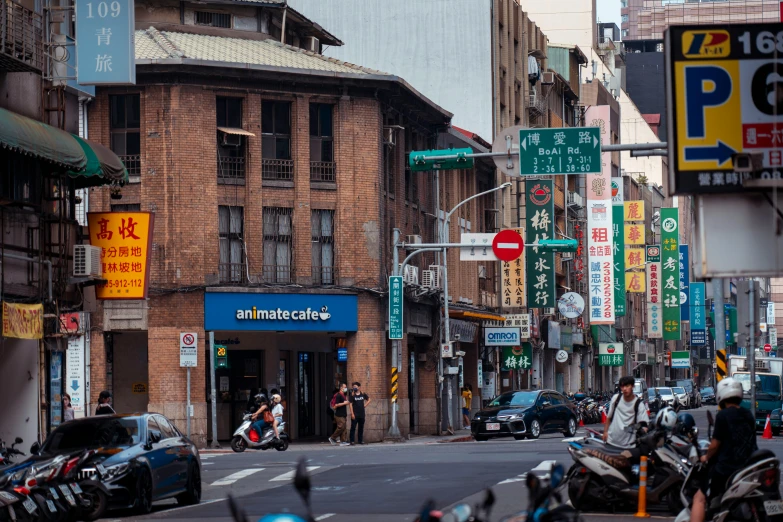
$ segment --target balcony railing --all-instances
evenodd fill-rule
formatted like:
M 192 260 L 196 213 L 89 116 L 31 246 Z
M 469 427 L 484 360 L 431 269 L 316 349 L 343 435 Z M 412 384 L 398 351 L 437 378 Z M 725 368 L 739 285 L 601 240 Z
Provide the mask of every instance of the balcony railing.
M 246 265 L 241 263 L 219 263 L 219 282 L 225 284 L 234 284 L 238 285 L 245 284 L 247 280 L 246 275 Z
M 127 171 L 129 176 L 141 176 L 141 166 L 140 155 L 121 155 L 119 157 L 125 167 Z
M 336 285 L 338 280 L 338 275 L 337 268 L 332 266 L 311 266 L 312 280 L 312 285 L 317 286 L 329 286 Z
M 0 0 L 0 70 L 13 72 L 36 71 L 42 71 L 44 64 L 42 19 L 41 15 L 11 0 Z
M 293 168 L 294 164 L 293 160 L 277 159 L 262 159 L 262 179 L 267 180 L 292 181 L 293 177 Z
M 293 267 L 289 265 L 263 265 L 262 270 L 262 278 L 264 283 L 273 284 L 289 284 L 293 282 Z
M 245 176 L 245 157 L 218 157 L 218 183 L 225 184 L 244 184 Z
M 310 161 L 310 180 L 316 182 L 336 182 L 336 166 L 334 162 L 330 162 Z

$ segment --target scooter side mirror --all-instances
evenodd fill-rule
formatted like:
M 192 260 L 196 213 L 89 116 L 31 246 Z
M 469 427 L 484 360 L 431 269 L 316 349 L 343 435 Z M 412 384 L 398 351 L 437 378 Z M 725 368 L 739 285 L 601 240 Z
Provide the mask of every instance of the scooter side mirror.
M 40 444 L 36 440 L 31 446 L 30 451 L 32 455 L 38 454 L 41 448 Z
M 485 498 L 483 504 L 483 510 L 488 511 L 494 504 L 496 499 L 494 494 L 491 488 L 487 488 Z
M 23 443 L 23 439 L 20 437 L 16 437 L 14 442 L 18 445 Z
M 246 517 L 244 512 L 239 506 L 233 496 L 230 493 L 228 496 L 228 501 L 229 507 L 232 517 L 235 522 L 246 522 Z
M 305 459 L 303 458 L 298 462 L 294 479 L 294 484 L 295 488 L 303 500 L 309 511 L 310 502 L 309 501 L 311 486 L 310 477 L 305 463 Z
M 550 484 L 552 488 L 557 488 L 563 480 L 565 472 L 564 466 L 561 464 L 555 464 L 552 466 L 551 473 Z
M 707 414 L 708 423 L 711 427 L 714 423 L 714 418 L 711 411 L 709 410 L 708 409 Z
M 538 491 L 540 487 L 540 482 L 537 476 L 532 473 L 528 473 L 526 480 L 526 485 L 529 491 L 532 498 L 534 498 Z

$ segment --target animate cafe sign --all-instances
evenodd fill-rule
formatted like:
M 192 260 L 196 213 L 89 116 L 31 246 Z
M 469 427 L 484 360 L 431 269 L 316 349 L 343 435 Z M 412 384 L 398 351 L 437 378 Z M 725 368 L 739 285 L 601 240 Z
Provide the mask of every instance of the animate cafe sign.
M 358 299 L 356 295 L 344 294 L 279 294 L 207 292 L 205 296 L 205 331 L 358 331 Z

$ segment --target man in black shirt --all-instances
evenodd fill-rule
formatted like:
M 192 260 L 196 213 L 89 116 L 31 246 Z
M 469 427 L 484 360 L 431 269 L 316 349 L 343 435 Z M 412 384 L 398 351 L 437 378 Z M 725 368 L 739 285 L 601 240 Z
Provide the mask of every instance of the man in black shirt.
M 348 446 L 346 434 L 347 411 L 349 402 L 346 396 L 348 389 L 347 384 L 343 383 L 339 386 L 340 390 L 334 397 L 334 404 L 335 422 L 337 426 L 336 430 L 329 439 L 329 441 L 333 446 L 339 442 L 341 446 Z
M 363 446 L 363 432 L 365 420 L 365 409 L 371 402 L 369 396 L 361 391 L 361 384 L 355 381 L 352 385 L 353 390 L 349 397 L 351 412 L 351 417 L 352 421 L 350 431 L 350 444 L 354 446 L 355 434 L 358 425 L 358 443 Z
M 715 498 L 723 495 L 727 486 L 726 482 L 731 475 L 743 467 L 750 457 L 757 449 L 755 421 L 750 411 L 740 407 L 743 396 L 742 384 L 734 378 L 724 378 L 716 388 L 716 399 L 721 409 L 715 418 L 715 428 L 707 453 L 701 457 L 702 462 L 710 464 L 710 471 L 706 474 L 699 490 L 694 497 L 690 522 L 704 522 L 707 503 L 707 498 Z
M 111 399 L 112 397 L 109 391 L 104 390 L 99 394 L 98 405 L 96 409 L 95 415 L 108 415 L 115 414 L 115 410 L 111 407 Z

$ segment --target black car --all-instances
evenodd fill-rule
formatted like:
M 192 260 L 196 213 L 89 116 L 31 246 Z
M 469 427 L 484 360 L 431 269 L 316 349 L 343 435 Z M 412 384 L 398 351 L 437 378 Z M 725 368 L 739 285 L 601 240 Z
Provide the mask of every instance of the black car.
M 706 387 L 702 387 L 700 390 L 703 404 L 716 404 L 716 399 L 715 392 L 713 387 L 708 386 Z
M 536 439 L 543 433 L 561 431 L 572 438 L 577 432 L 577 418 L 575 405 L 560 393 L 550 390 L 512 391 L 501 394 L 494 399 L 483 409 L 477 413 L 471 422 L 471 433 L 477 441 L 487 440 L 491 437 L 512 436 L 519 441 L 527 437 Z
M 648 401 L 649 410 L 651 414 L 656 414 L 662 408 L 662 404 L 663 400 L 659 393 L 657 392 L 656 388 L 648 388 L 647 392 L 649 403 Z
M 38 457 L 47 457 L 87 449 L 98 450 L 89 463 L 82 469 L 80 479 L 97 476 L 106 486 L 110 493 L 109 508 L 131 508 L 142 514 L 150 513 L 154 501 L 175 497 L 179 504 L 190 505 L 199 503 L 201 498 L 201 465 L 197 448 L 163 415 L 151 413 L 129 415 L 113 415 L 90 417 L 66 422 L 52 432 L 40 448 L 36 442 L 30 451 Z

